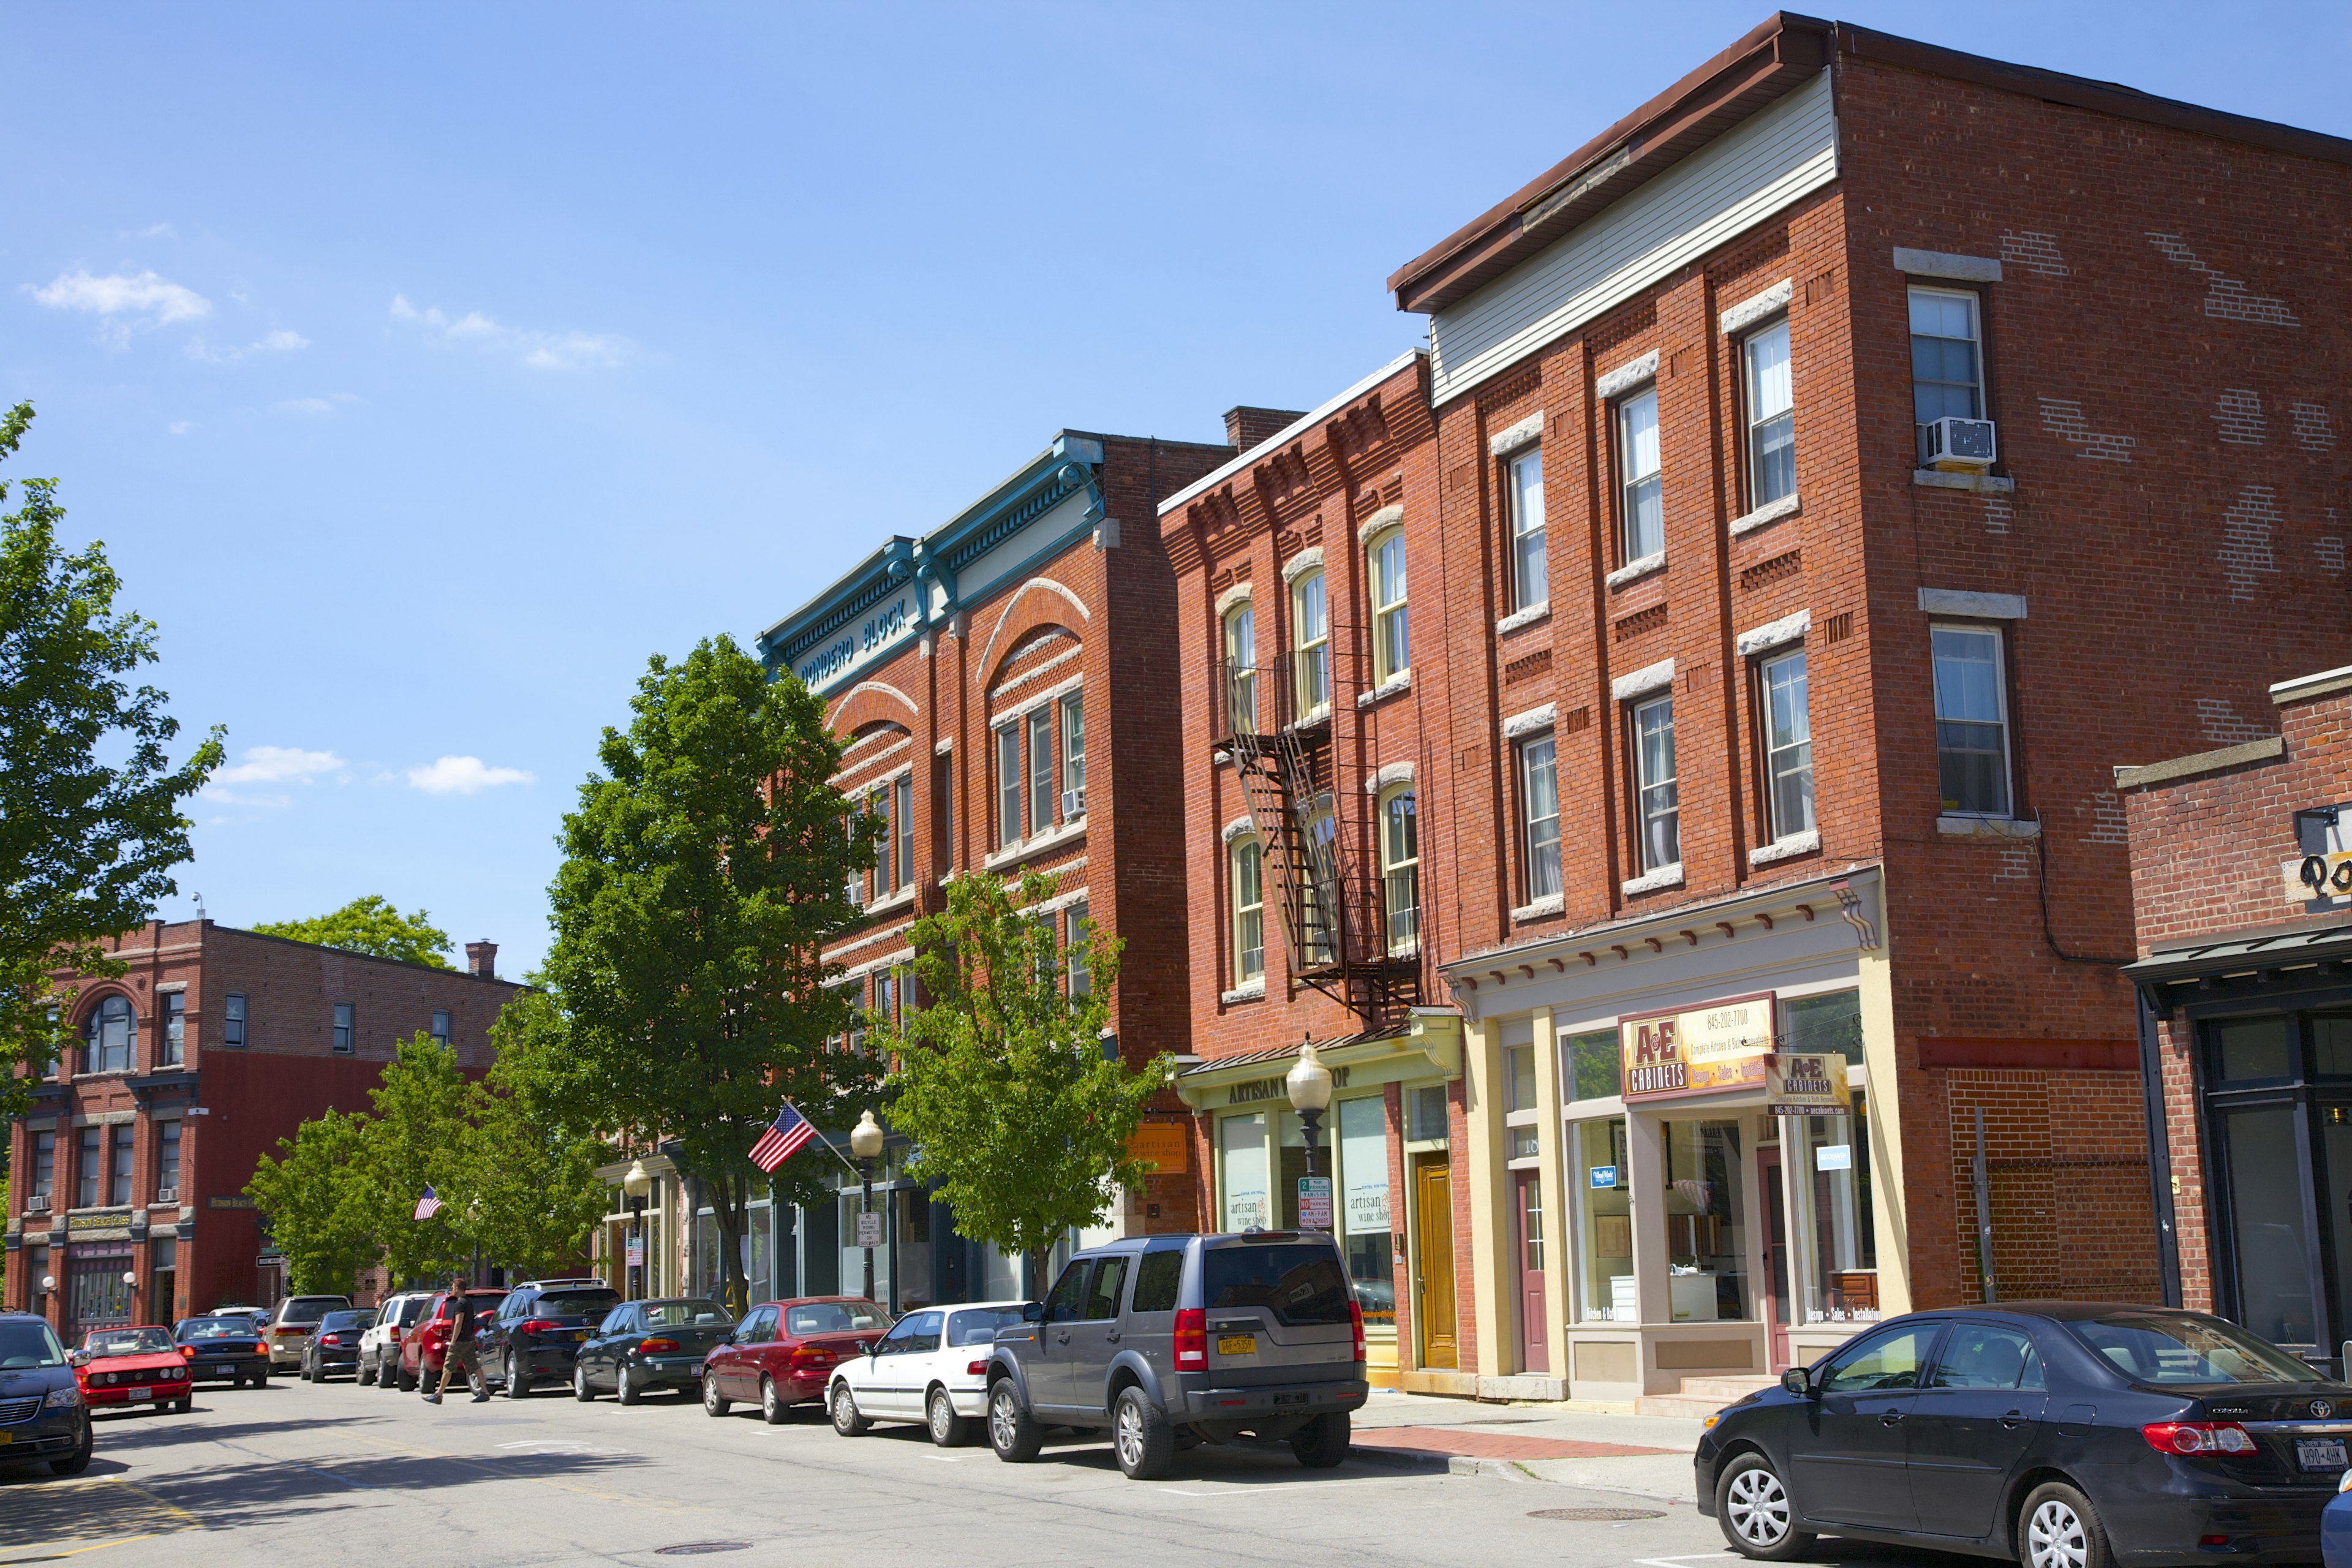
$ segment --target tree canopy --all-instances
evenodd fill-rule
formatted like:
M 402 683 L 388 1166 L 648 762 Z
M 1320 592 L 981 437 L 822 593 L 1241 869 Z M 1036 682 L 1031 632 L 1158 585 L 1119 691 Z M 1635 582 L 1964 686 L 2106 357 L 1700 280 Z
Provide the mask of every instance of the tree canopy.
M 428 911 L 422 909 L 405 915 L 380 895 L 365 895 L 328 914 L 310 918 L 257 924 L 250 929 L 258 932 L 379 957 L 449 969 L 446 954 L 454 949 L 450 935 L 431 924 Z
M 25 479 L 18 510 L 0 517 L 0 1119 L 25 1110 L 26 1079 L 6 1069 L 14 1063 L 37 1075 L 49 1068 L 58 1045 L 52 969 L 113 976 L 123 972 L 103 942 L 142 923 L 157 900 L 178 890 L 171 871 L 192 854 L 181 802 L 199 789 L 223 755 L 218 727 L 177 766 L 166 754 L 179 730 L 161 690 L 129 679 L 157 658 L 156 626 L 115 604 L 120 584 L 99 542 L 69 554 L 57 542 L 63 516 L 55 479 Z M 15 455 L 34 416 L 31 404 L 20 402 L 0 422 L 0 461 Z
M 937 1197 L 953 1206 L 958 1232 L 1028 1259 L 1031 1293 L 1043 1293 L 1042 1258 L 1066 1231 L 1096 1223 L 1124 1187 L 1139 1187 L 1149 1169 L 1128 1148 L 1151 1095 L 1170 1080 L 1163 1060 L 1132 1071 L 1104 1043 L 1108 993 L 1118 974 L 1123 943 L 1087 931 L 1075 947 L 1056 940 L 1053 920 L 1034 912 L 1058 892 L 1056 879 L 1031 870 L 1014 889 L 991 874 L 965 874 L 950 879 L 945 910 L 918 920 L 911 932 L 921 1005 L 906 1010 L 901 1032 L 884 1034 L 880 1045 L 894 1059 L 890 1121 L 917 1145 L 908 1173 L 938 1184 Z M 1083 988 L 1068 984 L 1075 971 L 1088 978 Z

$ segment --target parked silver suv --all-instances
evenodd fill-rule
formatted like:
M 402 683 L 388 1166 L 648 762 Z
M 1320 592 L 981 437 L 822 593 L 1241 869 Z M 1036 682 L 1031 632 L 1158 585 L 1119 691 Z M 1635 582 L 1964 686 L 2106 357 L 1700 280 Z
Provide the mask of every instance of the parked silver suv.
M 1351 1413 L 1367 1399 L 1363 1326 L 1341 1256 L 1328 1235 L 1252 1230 L 1239 1235 L 1136 1237 L 1082 1252 L 1067 1265 L 1044 1303 L 1025 1308 L 1023 1324 L 1000 1330 L 989 1361 L 986 1415 L 990 1441 L 1001 1459 L 1018 1463 L 1035 1458 L 1044 1426 L 1110 1429 L 1119 1467 L 1131 1479 L 1165 1475 L 1175 1452 L 1204 1443 L 1288 1443 L 1302 1464 L 1321 1468 L 1341 1463 L 1349 1449 Z

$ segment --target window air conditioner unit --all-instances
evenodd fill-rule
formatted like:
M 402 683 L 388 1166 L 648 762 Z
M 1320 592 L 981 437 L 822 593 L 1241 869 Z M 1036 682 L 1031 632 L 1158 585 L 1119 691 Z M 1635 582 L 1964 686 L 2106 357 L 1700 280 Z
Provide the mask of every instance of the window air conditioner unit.
M 1086 808 L 1086 791 L 1082 788 L 1063 791 L 1061 796 L 1061 815 L 1066 820 L 1084 815 Z
M 175 1187 L 163 1186 L 157 1188 L 155 1201 L 160 1204 L 178 1202 L 178 1194 Z
M 1988 469 L 1996 459 L 1995 426 L 1991 420 L 1946 416 L 1926 426 L 1927 466 L 1940 471 L 1979 472 Z
M 28 1196 L 26 1205 L 26 1213 L 47 1213 L 50 1207 L 50 1200 L 47 1195 L 36 1194 Z

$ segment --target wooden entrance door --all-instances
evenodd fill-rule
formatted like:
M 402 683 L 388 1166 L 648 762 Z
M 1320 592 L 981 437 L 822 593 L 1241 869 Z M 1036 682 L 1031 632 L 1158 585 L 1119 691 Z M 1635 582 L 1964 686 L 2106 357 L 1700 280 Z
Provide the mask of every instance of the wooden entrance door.
M 1784 1199 L 1780 1148 L 1768 1145 L 1758 1150 L 1758 1175 L 1766 1215 L 1766 1264 L 1771 1300 L 1769 1317 L 1769 1370 L 1778 1373 L 1790 1365 L 1789 1333 L 1792 1310 L 1788 1217 Z
M 1531 1170 L 1514 1173 L 1516 1262 L 1519 1270 L 1520 1367 L 1523 1372 L 1540 1374 L 1549 1371 L 1547 1328 L 1548 1314 L 1544 1270 L 1540 1173 Z
M 1457 1366 L 1453 1215 L 1448 1155 L 1440 1153 L 1416 1156 L 1414 1191 L 1417 1245 L 1414 1265 L 1415 1286 L 1414 1320 L 1419 1343 L 1418 1365 L 1426 1368 L 1454 1369 Z

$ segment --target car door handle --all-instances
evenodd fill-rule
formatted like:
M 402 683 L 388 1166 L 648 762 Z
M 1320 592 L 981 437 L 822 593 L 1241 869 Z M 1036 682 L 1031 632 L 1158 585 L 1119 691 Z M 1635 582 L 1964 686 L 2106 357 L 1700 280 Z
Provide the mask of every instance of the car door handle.
M 1880 1418 L 1883 1426 L 1894 1426 L 1899 1424 L 1904 1418 L 1903 1413 L 1897 1412 L 1885 1412 L 1881 1415 Z
M 1115 1343 L 1120 1341 L 1121 1336 L 1119 1331 L 1114 1330 L 1106 1334 L 1108 1342 Z
M 2025 1418 L 2014 1412 L 2000 1418 L 2000 1425 L 2006 1430 L 2013 1430 L 2027 1424 Z
M 1055 1337 L 1058 1343 L 1068 1343 L 1071 1336 L 1067 1330 L 1057 1331 Z

